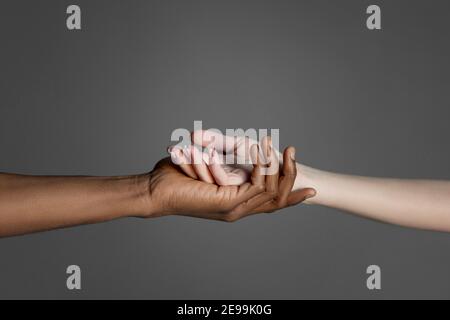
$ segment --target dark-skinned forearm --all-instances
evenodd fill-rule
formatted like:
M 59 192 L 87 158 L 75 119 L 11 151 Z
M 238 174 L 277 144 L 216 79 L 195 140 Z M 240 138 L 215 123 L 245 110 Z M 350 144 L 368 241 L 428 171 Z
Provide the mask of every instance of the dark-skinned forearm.
M 0 174 L 0 237 L 16 235 L 83 224 L 102 222 L 127 216 L 143 216 L 149 213 L 148 192 L 148 177 L 144 175 L 113 177 L 67 177 L 45 176 L 28 176 L 12 174 Z

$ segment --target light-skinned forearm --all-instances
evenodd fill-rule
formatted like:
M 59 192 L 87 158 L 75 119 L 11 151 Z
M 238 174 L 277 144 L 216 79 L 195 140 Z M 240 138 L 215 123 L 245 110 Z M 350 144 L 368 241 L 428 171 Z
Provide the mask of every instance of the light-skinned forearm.
M 450 181 L 414 180 L 375 178 L 338 174 L 322 171 L 298 164 L 299 177 L 294 188 L 306 187 L 314 187 L 318 194 L 313 198 L 309 199 L 307 203 L 322 205 L 350 212 L 367 218 L 374 219 L 389 223 L 410 227 L 450 232 Z
M 145 183 L 149 180 L 142 176 L 106 177 L 70 177 L 28 176 L 9 174 L 0 174 L 0 237 L 14 235 L 84 224 L 101 222 L 128 216 L 140 216 L 144 213 L 147 199 L 146 194 L 148 187 Z

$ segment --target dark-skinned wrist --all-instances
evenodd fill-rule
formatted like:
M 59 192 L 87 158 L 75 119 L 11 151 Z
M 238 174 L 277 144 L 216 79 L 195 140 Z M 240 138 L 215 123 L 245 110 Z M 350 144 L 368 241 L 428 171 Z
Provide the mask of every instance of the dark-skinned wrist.
M 151 173 L 147 173 L 134 176 L 132 178 L 130 190 L 129 206 L 130 210 L 130 216 L 142 218 L 150 218 L 158 215 L 159 210 L 158 210 L 154 201 L 152 200 L 150 186 Z

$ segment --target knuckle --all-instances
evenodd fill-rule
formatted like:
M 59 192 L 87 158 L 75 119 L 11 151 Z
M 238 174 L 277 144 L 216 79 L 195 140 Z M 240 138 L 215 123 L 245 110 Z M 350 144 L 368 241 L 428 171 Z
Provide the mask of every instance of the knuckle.
M 265 191 L 265 187 L 262 185 L 255 185 L 255 187 L 256 191 L 261 192 Z
M 278 208 L 280 209 L 286 207 L 287 205 L 287 199 L 277 199 L 276 203 Z
M 266 192 L 268 197 L 275 198 L 276 198 L 278 194 L 277 191 L 273 190 L 268 191 Z
M 227 181 L 224 180 L 219 178 L 216 178 L 216 181 L 217 185 L 222 186 L 226 186 L 228 185 Z
M 231 206 L 227 204 L 228 205 L 224 205 L 222 208 L 221 213 L 225 214 L 226 215 L 230 214 L 231 209 L 232 211 L 232 206 Z

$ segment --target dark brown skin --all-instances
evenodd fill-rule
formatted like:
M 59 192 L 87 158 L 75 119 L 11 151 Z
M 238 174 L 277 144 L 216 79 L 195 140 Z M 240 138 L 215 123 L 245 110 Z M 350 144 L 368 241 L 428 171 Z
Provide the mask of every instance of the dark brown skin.
M 283 166 L 281 174 L 269 175 L 265 176 L 261 174 L 262 165 L 258 163 L 253 170 L 251 182 L 238 186 L 221 186 L 196 180 L 186 175 L 167 158 L 159 162 L 151 174 L 150 185 L 151 202 L 158 205 L 157 211 L 159 215 L 184 215 L 202 218 L 232 222 L 256 213 L 271 212 L 290 206 L 295 205 L 315 195 L 314 189 L 305 189 L 291 192 L 296 176 L 296 167 L 293 155 L 295 151 L 292 147 L 285 150 Z M 272 161 L 277 161 L 275 156 Z
M 81 177 L 29 176 L 10 174 L 0 174 L 0 237 L 11 236 L 84 224 L 96 223 L 126 217 L 137 217 L 148 218 L 172 215 L 181 215 L 232 222 L 255 213 L 270 212 L 287 206 L 294 205 L 315 194 L 314 189 L 307 189 L 290 192 L 296 176 L 296 167 L 291 153 L 295 151 L 291 148 L 284 151 L 285 161 L 280 175 L 265 176 L 261 174 L 262 166 L 257 162 L 253 171 L 251 182 L 238 186 L 219 186 L 191 178 L 182 173 L 178 167 L 172 164 L 169 158 L 161 160 L 151 173 L 133 176 L 113 177 Z

